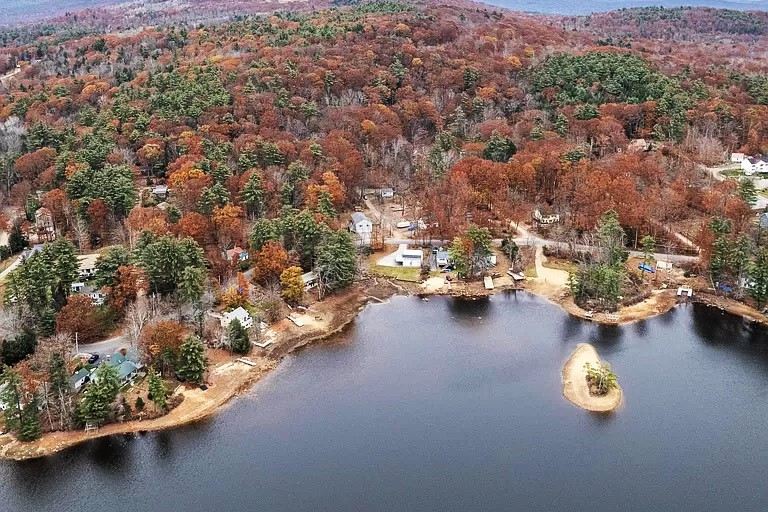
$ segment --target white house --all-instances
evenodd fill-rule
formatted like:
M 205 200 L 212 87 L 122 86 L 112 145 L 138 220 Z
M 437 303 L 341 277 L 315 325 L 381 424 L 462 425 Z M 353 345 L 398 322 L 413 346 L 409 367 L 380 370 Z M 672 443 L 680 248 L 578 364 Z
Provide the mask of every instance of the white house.
M 70 385 L 75 391 L 79 391 L 83 385 L 90 381 L 91 372 L 85 368 L 81 368 L 81 369 L 70 377 Z
M 543 224 L 552 224 L 556 223 L 560 221 L 560 215 L 552 212 L 544 213 L 538 208 L 534 210 L 533 217 L 538 223 Z
M 90 279 L 94 275 L 96 268 L 96 264 L 98 260 L 100 255 L 95 253 L 91 254 L 82 255 L 78 256 L 79 272 L 79 277 L 84 280 Z
M 352 219 L 350 225 L 350 231 L 359 234 L 368 234 L 372 233 L 372 223 L 363 212 L 356 212 L 352 214 Z
M 352 214 L 352 218 L 350 223 L 349 230 L 357 235 L 359 242 L 359 244 L 366 245 L 370 244 L 372 236 L 373 226 L 371 221 L 363 212 L 356 212 Z
M 253 324 L 253 319 L 247 311 L 243 307 L 239 307 L 232 311 L 223 314 L 221 320 L 221 325 L 224 329 L 228 328 L 232 320 L 237 319 L 244 328 L 249 329 Z
M 82 282 L 76 282 L 71 284 L 71 293 L 82 294 L 89 296 L 94 306 L 100 306 L 104 304 L 107 297 L 105 293 L 99 289 L 97 289 Z
M 313 271 L 305 273 L 301 276 L 305 288 L 305 292 L 317 286 L 318 284 L 319 277 L 316 272 Z
M 744 172 L 745 175 L 752 175 L 756 173 L 768 173 L 768 158 L 760 156 L 754 157 L 745 157 L 741 162 L 741 168 Z
M 167 197 L 168 193 L 168 187 L 165 185 L 158 185 L 153 188 L 152 193 L 157 199 L 164 199 Z
M 395 256 L 395 262 L 405 267 L 421 267 L 423 260 L 423 251 L 420 249 L 408 249 L 406 244 L 400 244 Z
M 738 163 L 742 162 L 745 158 L 745 154 L 743 153 L 731 153 L 730 161 L 733 163 Z

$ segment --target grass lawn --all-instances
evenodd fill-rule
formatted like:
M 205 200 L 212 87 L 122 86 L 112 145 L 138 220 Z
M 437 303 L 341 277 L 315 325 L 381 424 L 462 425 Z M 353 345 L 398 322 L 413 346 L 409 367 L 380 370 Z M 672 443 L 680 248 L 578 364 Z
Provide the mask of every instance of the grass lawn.
M 371 267 L 371 272 L 377 275 L 387 277 L 393 278 L 398 280 L 416 282 L 420 282 L 420 268 L 408 267 L 393 267 L 376 265 Z
M 744 174 L 743 170 L 737 169 L 732 169 L 730 170 L 720 171 L 720 175 L 727 177 L 739 177 L 744 176 Z
M 544 267 L 549 268 L 560 270 L 571 273 L 578 271 L 578 265 L 570 260 L 550 257 L 548 257 L 546 262 L 542 263 Z

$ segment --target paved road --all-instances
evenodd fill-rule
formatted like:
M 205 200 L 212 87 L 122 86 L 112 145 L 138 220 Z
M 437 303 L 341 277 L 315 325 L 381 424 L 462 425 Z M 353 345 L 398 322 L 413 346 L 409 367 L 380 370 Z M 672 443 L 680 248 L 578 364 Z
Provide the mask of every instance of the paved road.
M 525 246 L 542 247 L 546 246 L 557 247 L 565 250 L 574 249 L 581 251 L 587 251 L 594 250 L 594 247 L 581 244 L 573 244 L 551 240 L 541 238 L 529 232 L 522 226 L 517 230 L 524 235 L 513 240 L 519 245 Z M 693 256 L 663 253 L 654 253 L 653 257 L 658 260 L 664 260 L 681 263 L 695 263 L 701 259 L 697 256 Z M 385 241 L 389 244 L 412 244 L 419 242 L 412 239 L 390 238 Z M 446 245 L 451 242 L 447 240 L 432 240 L 426 242 L 432 245 Z M 630 251 L 630 255 L 636 257 L 643 257 L 645 253 L 638 251 Z M 494 239 L 493 242 L 497 247 L 501 245 L 502 239 Z
M 79 344 L 79 349 L 81 353 L 98 354 L 103 361 L 106 355 L 112 355 L 121 348 L 126 348 L 131 347 L 127 339 L 123 336 L 119 336 L 99 342 L 84 344 L 83 343 Z
M 4 271 L 0 272 L 0 281 L 4 280 L 6 276 L 18 266 L 19 266 L 22 260 L 21 257 L 17 257 L 17 259 L 8 266 Z

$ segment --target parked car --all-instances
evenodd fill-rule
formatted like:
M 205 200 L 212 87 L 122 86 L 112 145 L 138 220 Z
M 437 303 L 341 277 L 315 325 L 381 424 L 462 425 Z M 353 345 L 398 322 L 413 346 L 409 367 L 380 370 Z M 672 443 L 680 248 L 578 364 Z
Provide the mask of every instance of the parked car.
M 97 354 L 93 354 L 87 361 L 88 364 L 94 364 L 99 360 L 100 356 Z

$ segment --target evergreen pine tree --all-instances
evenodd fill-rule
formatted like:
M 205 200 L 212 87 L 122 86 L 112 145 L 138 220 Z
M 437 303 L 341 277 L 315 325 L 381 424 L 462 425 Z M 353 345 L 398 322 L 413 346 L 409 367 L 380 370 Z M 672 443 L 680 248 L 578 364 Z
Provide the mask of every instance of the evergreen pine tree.
M 159 409 L 164 410 L 167 406 L 167 391 L 160 375 L 153 369 L 151 369 L 148 378 L 149 379 L 148 386 L 148 397 Z
M 228 329 L 228 333 L 231 349 L 236 353 L 245 355 L 249 353 L 251 349 L 251 345 L 247 330 L 237 319 L 233 319 L 229 325 Z
M 200 338 L 191 335 L 186 338 L 179 351 L 179 355 L 177 363 L 176 373 L 180 379 L 196 383 L 202 383 L 205 367 L 205 348 Z
M 39 402 L 36 393 L 21 411 L 21 419 L 18 437 L 20 441 L 27 442 L 33 441 L 40 438 L 42 434 L 40 422 Z

